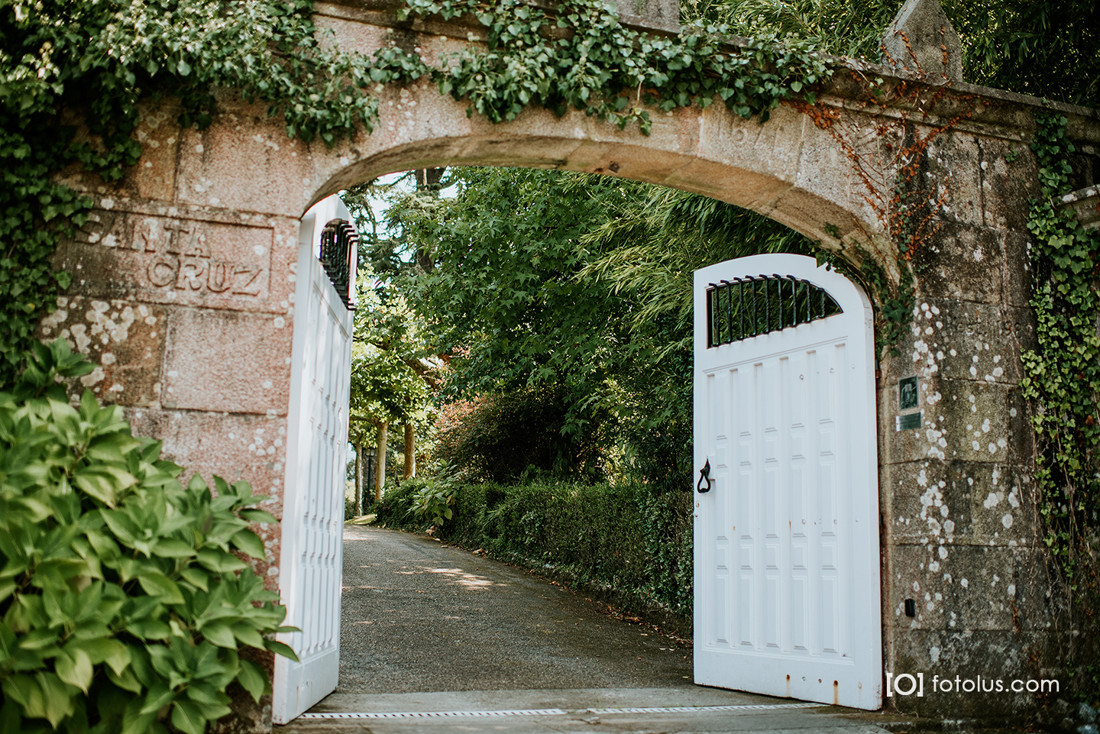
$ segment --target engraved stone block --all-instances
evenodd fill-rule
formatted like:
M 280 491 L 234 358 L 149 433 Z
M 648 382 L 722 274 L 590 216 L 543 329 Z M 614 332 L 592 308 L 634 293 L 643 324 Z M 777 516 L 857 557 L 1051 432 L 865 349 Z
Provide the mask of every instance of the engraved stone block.
M 155 215 L 134 212 L 98 210 L 78 233 L 74 242 L 63 248 L 59 256 L 61 266 L 73 273 L 77 291 L 89 283 L 92 291 L 131 295 L 148 302 L 256 310 L 270 295 L 274 229 L 268 226 Z

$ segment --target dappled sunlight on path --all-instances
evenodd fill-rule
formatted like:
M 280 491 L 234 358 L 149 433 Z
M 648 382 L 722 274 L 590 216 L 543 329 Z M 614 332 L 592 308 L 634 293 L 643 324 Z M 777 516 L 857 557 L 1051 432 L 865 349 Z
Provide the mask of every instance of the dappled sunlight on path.
M 346 526 L 340 693 L 393 693 L 538 688 L 629 688 L 691 685 L 691 649 L 646 627 L 613 618 L 582 596 L 514 568 L 422 536 L 368 527 Z

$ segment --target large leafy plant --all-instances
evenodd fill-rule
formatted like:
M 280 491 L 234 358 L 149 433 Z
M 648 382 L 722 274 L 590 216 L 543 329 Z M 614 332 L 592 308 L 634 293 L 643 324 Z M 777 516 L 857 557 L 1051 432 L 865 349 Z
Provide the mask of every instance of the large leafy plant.
M 12 393 L 0 393 L 0 730 L 7 732 L 204 732 L 210 722 L 230 713 L 228 689 L 235 682 L 258 701 L 268 686 L 265 670 L 240 650 L 249 648 L 295 656 L 288 647 L 272 639 L 286 614 L 244 558 L 265 558 L 264 544 L 251 525 L 276 521 L 256 506 L 260 499 L 245 481 L 230 484 L 215 477 L 215 493 L 196 475 L 185 488 L 180 481 L 181 468 L 160 458 L 160 444 L 133 436 L 118 407 L 101 407 L 88 391 L 74 407 L 57 379 L 85 375 L 92 367 L 60 341 L 48 346 L 37 344 L 28 368 Z

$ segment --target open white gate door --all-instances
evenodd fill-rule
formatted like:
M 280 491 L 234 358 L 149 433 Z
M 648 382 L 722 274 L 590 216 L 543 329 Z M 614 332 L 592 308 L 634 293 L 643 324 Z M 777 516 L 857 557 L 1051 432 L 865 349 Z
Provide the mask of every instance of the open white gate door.
M 286 624 L 300 628 L 301 632 L 280 635 L 279 639 L 294 649 L 301 661 L 296 663 L 278 655 L 275 659 L 272 718 L 275 724 L 288 723 L 337 687 L 339 663 L 342 544 L 353 314 L 343 300 L 318 257 L 323 225 L 335 219 L 351 219 L 334 196 L 318 204 L 302 219 L 296 284 L 287 461 L 280 566 L 280 596 L 287 609 Z M 345 288 L 354 283 L 354 255 L 345 264 Z
M 694 285 L 695 632 L 695 683 L 865 709 L 879 709 L 882 699 L 879 533 L 872 311 L 865 294 L 843 277 L 803 255 L 760 255 L 729 261 L 696 271 Z

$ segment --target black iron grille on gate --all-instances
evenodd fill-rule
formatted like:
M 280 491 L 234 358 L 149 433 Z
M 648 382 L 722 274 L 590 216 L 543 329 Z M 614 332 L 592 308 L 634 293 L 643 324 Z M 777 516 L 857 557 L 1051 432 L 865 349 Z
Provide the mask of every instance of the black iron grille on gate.
M 320 261 L 346 308 L 351 309 L 351 277 L 358 255 L 358 237 L 354 226 L 345 220 L 337 219 L 329 222 L 322 231 L 321 242 Z
M 707 347 L 715 347 L 825 318 L 843 312 L 836 301 L 818 286 L 796 277 L 773 274 L 736 278 L 709 284 L 706 292 L 707 304 Z

